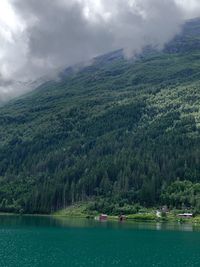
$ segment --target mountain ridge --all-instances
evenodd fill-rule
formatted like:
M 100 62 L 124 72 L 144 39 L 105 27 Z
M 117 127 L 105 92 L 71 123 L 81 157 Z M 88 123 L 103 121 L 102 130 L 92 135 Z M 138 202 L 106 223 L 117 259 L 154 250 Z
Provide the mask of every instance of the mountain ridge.
M 21 211 L 35 213 L 48 213 L 59 209 L 78 201 L 86 201 L 91 199 L 100 199 L 112 207 L 118 205 L 124 206 L 138 204 L 148 206 L 167 204 L 178 208 L 182 205 L 190 206 L 196 209 L 200 206 L 198 198 L 199 190 L 195 191 L 200 181 L 200 127 L 200 112 L 199 108 L 200 92 L 200 85 L 199 81 L 200 73 L 200 20 L 195 20 L 186 24 L 182 34 L 169 44 L 163 51 L 158 52 L 149 50 L 134 61 L 128 61 L 123 58 L 120 50 L 97 58 L 94 63 L 76 72 L 65 75 L 58 81 L 50 81 L 42 85 L 37 89 L 17 100 L 13 100 L 0 109 L 0 211 Z M 192 182 L 191 196 L 185 193 L 186 180 Z M 170 192 L 177 180 L 181 183 L 179 192 Z M 173 194 L 177 195 L 174 201 Z

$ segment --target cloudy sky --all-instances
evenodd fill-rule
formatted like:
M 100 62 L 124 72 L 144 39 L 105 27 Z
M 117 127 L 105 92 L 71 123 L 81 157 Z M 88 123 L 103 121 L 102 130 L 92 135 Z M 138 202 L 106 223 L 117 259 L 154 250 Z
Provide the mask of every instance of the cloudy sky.
M 0 100 L 6 99 L 21 94 L 29 88 L 22 86 L 21 82 L 33 80 L 44 75 L 49 75 L 55 72 L 58 68 L 75 64 L 79 62 L 87 61 L 96 56 L 116 49 L 123 48 L 125 56 L 131 57 L 140 52 L 143 47 L 150 44 L 156 47 L 160 48 L 178 33 L 184 20 L 200 16 L 200 0 L 40 0 L 0 0 Z

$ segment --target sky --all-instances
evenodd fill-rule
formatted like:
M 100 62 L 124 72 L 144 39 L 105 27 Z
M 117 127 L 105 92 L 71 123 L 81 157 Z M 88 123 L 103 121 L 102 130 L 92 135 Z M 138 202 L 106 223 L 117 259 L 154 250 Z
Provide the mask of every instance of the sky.
M 27 82 L 36 80 L 44 76 L 51 76 L 56 73 L 56 70 L 62 68 L 81 62 L 87 62 L 94 57 L 101 54 L 118 49 L 123 49 L 125 57 L 130 58 L 136 54 L 141 52 L 146 45 L 151 45 L 160 49 L 181 30 L 181 26 L 185 20 L 200 16 L 200 0 L 44 0 L 40 1 L 34 0 L 0 0 L 0 100 L 6 100 L 24 93 L 32 87 Z

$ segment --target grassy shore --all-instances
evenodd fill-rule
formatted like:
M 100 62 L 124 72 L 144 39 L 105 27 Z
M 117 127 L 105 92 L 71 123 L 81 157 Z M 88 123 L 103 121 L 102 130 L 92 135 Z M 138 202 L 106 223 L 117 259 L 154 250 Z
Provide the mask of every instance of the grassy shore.
M 200 225 L 200 215 L 196 215 L 192 218 L 185 219 L 183 218 L 178 217 L 178 213 L 183 213 L 183 211 L 179 210 L 172 210 L 166 213 L 165 216 L 158 218 L 156 214 L 156 209 L 154 208 L 148 209 L 144 209 L 134 214 L 125 214 L 128 221 L 138 221 L 145 222 L 143 221 L 152 222 L 170 222 L 189 223 L 196 224 Z M 92 219 L 99 215 L 101 212 L 96 211 L 92 211 L 88 209 L 88 203 L 84 203 L 80 202 L 82 203 L 77 203 L 66 208 L 58 211 L 51 214 L 22 214 L 10 213 L 0 212 L 0 216 L 10 216 L 14 215 L 14 216 L 18 215 L 29 216 L 51 216 L 56 217 L 77 218 L 85 218 Z M 108 220 L 111 221 L 115 221 L 119 220 L 118 215 L 108 214 Z
M 183 211 L 177 210 L 173 210 L 169 212 L 166 213 L 165 216 L 158 218 L 156 214 L 156 209 L 151 208 L 153 209 L 145 209 L 145 212 L 139 212 L 135 214 L 130 214 L 126 215 L 126 219 L 129 221 L 133 220 L 134 221 L 141 221 L 162 222 L 174 222 L 189 223 L 200 224 L 200 215 L 197 215 L 192 218 L 188 218 L 188 219 L 178 217 L 178 214 L 182 212 Z M 87 209 L 87 203 L 79 203 L 53 213 L 53 216 L 59 216 L 77 218 L 94 218 L 94 217 L 99 215 L 100 213 L 96 211 L 92 211 L 92 212 Z M 108 220 L 118 220 L 118 215 L 114 215 L 108 214 Z

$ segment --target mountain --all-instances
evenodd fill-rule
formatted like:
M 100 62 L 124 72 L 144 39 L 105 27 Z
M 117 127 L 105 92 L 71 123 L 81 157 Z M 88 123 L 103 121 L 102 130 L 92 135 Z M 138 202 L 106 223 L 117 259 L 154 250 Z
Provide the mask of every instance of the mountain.
M 196 19 L 186 23 L 181 34 L 177 36 L 160 53 L 148 48 L 134 60 L 125 60 L 120 50 L 94 59 L 93 64 L 76 70 L 70 68 L 63 71 L 60 75 L 59 81 L 48 81 L 41 85 L 34 91 L 16 100 L 11 101 L 0 108 L 0 211 L 6 211 L 40 213 L 48 213 L 59 209 L 78 201 L 95 200 L 95 209 L 100 209 L 99 202 L 105 210 L 112 212 L 119 206 L 121 210 L 129 205 L 139 204 L 145 206 L 167 205 L 178 208 L 184 206 L 200 209 L 200 44 L 200 20 Z

